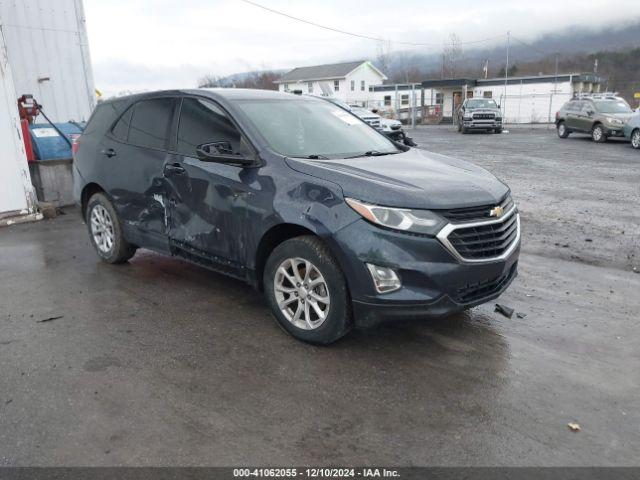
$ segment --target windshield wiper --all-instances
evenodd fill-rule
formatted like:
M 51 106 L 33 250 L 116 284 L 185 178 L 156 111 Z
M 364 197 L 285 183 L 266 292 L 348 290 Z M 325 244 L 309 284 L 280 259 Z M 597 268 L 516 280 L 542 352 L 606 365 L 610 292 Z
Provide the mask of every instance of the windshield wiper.
M 329 159 L 329 158 L 321 154 L 309 154 L 311 155 L 303 156 L 289 156 L 292 158 L 314 159 Z
M 377 156 L 390 155 L 394 154 L 401 153 L 400 151 L 390 152 L 381 152 L 376 150 L 372 150 L 363 153 L 351 156 L 345 157 L 345 159 L 357 158 L 362 157 Z

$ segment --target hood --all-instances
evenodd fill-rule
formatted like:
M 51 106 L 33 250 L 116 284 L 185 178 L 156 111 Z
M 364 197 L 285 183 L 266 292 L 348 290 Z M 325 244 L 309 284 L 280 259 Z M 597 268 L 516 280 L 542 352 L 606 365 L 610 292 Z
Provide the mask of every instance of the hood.
M 470 163 L 423 150 L 411 148 L 407 151 L 399 154 L 349 159 L 327 160 L 286 159 L 287 164 L 296 171 L 327 180 L 337 184 L 342 188 L 344 195 L 369 203 L 394 207 L 430 209 L 449 209 L 497 203 L 509 192 L 508 187 L 487 171 Z
M 467 108 L 466 112 L 473 113 L 497 113 L 501 112 L 501 110 L 497 108 Z

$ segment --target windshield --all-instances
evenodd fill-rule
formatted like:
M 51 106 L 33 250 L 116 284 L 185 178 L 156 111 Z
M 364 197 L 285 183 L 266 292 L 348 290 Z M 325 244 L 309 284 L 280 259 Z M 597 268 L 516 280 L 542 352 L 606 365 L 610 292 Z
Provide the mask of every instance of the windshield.
M 393 143 L 370 127 L 356 116 L 326 101 L 314 99 L 297 99 L 290 100 L 246 101 L 238 102 L 238 106 L 259 131 L 272 149 L 284 156 L 308 158 L 342 158 L 351 156 L 388 154 L 401 152 Z
M 467 108 L 472 109 L 486 108 L 491 109 L 497 109 L 498 107 L 495 101 L 491 99 L 474 99 L 467 102 Z
M 602 100 L 600 101 L 594 101 L 594 103 L 598 112 L 607 114 L 626 113 L 632 113 L 630 106 L 623 100 Z

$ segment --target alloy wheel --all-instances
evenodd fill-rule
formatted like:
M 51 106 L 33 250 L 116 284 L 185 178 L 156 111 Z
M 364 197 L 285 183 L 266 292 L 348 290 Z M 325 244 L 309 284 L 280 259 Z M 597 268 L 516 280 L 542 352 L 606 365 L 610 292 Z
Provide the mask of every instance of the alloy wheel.
M 100 252 L 107 254 L 112 250 L 115 241 L 115 237 L 113 221 L 108 211 L 103 206 L 98 204 L 92 209 L 90 219 L 91 231 L 94 243 Z
M 330 306 L 330 296 L 327 282 L 318 268 L 308 260 L 298 257 L 285 259 L 276 270 L 274 281 L 274 291 L 276 300 L 283 316 L 296 327 L 306 330 L 313 330 L 319 328 L 327 318 Z
M 566 131 L 566 127 L 563 122 L 558 127 L 558 132 L 561 137 L 565 135 Z
M 602 139 L 603 135 L 603 132 L 601 127 L 598 126 L 593 129 L 593 131 L 592 135 L 594 141 L 598 142 Z
M 635 130 L 632 135 L 631 139 L 631 143 L 632 147 L 636 149 L 640 149 L 640 130 Z

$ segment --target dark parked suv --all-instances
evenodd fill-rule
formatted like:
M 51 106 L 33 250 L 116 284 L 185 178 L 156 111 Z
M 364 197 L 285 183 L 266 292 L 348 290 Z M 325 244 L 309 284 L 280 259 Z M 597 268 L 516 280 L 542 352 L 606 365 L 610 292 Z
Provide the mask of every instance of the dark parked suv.
M 590 134 L 594 142 L 601 143 L 606 142 L 609 137 L 624 137 L 624 123 L 633 116 L 633 111 L 624 99 L 613 95 L 601 94 L 592 94 L 594 95 L 577 97 L 567 102 L 556 115 L 557 136 L 564 139 L 574 132 Z
M 220 89 L 153 92 L 99 103 L 82 136 L 74 164 L 75 188 L 95 251 L 107 263 L 126 262 L 140 247 L 171 255 L 241 279 L 261 290 L 279 323 L 296 338 L 313 343 L 329 343 L 343 336 L 353 325 L 368 326 L 384 319 L 446 315 L 486 302 L 504 291 L 516 275 L 520 236 L 519 215 L 507 186 L 483 169 L 456 159 L 395 144 L 356 116 L 322 99 L 260 90 Z

